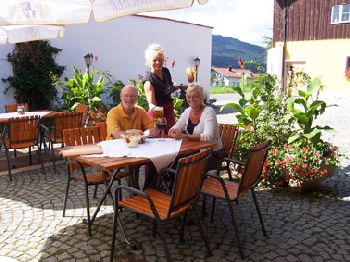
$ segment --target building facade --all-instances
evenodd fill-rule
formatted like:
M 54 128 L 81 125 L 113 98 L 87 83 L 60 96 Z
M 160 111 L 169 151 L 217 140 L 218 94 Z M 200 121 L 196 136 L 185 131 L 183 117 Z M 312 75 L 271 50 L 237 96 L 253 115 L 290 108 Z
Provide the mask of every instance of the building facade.
M 268 51 L 268 72 L 276 74 L 285 86 L 291 72 L 298 71 L 302 71 L 308 74 L 312 77 L 320 77 L 327 91 L 343 91 L 350 92 L 350 82 L 345 75 L 350 68 L 350 0 L 275 0 L 274 9 L 273 44 L 274 48 Z
M 187 84 L 187 77 L 186 70 L 188 66 L 193 66 L 195 56 L 200 58 L 200 65 L 198 69 L 198 80 L 208 91 L 210 86 L 210 76 L 212 44 L 212 27 L 168 19 L 148 16 L 136 15 L 116 19 L 108 22 L 73 25 L 66 25 L 64 38 L 50 40 L 52 46 L 62 49 L 56 59 L 57 64 L 66 66 L 63 77 L 73 77 L 73 66 L 85 71 L 86 67 L 83 57 L 88 53 L 92 53 L 99 58 L 93 64 L 93 69 L 105 70 L 113 74 L 116 79 L 128 83 L 129 79 L 137 80 L 139 75 L 144 75 L 148 67 L 145 63 L 144 51 L 151 43 L 159 43 L 165 50 L 167 58 L 166 64 L 170 71 L 174 82 L 178 84 Z M 6 78 L 12 75 L 12 69 L 6 58 L 8 53 L 12 52 L 14 45 L 0 45 L 0 78 Z M 11 89 L 7 95 L 2 94 L 7 85 L 0 80 L 0 112 L 4 112 L 4 104 L 15 102 Z M 108 100 L 108 94 L 103 99 Z M 107 105 L 110 101 L 106 101 Z

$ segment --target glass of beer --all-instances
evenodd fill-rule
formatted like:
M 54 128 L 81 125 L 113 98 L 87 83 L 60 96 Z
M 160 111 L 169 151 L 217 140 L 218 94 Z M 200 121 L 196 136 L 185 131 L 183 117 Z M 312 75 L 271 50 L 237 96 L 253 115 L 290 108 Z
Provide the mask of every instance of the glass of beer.
M 157 119 L 160 118 L 164 118 L 164 111 L 163 107 L 155 106 L 154 108 L 153 106 L 152 113 L 153 111 L 153 116 L 154 124 L 158 123 L 157 122 Z

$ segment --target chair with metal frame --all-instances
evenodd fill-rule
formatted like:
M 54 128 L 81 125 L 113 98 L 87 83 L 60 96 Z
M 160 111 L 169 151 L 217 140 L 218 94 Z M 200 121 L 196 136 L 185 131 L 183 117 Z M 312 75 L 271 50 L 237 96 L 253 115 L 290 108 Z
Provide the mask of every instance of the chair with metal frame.
M 239 181 L 239 182 L 224 179 L 219 175 L 220 171 L 220 167 L 214 172 L 208 172 L 201 189 L 201 193 L 212 197 L 222 199 L 226 201 L 228 206 L 236 236 L 241 257 L 244 259 L 244 254 L 242 245 L 240 241 L 238 229 L 234 213 L 232 202 L 236 202 L 238 205 L 238 199 L 250 190 L 258 214 L 264 237 L 266 233 L 256 195 L 254 189 L 257 186 L 261 179 L 261 174 L 271 141 L 267 140 L 250 148 L 248 158 L 244 166 L 243 173 Z M 215 204 L 212 209 L 211 220 L 213 217 Z M 242 163 L 240 162 L 231 161 L 240 166 Z
M 5 106 L 5 110 L 7 113 L 12 112 L 17 112 L 17 107 L 20 106 L 24 106 L 24 111 L 27 112 L 29 111 L 29 108 L 28 103 L 15 103 L 13 104 L 6 104 Z
M 131 243 L 126 239 L 123 225 L 118 213 L 121 207 L 131 211 L 137 214 L 142 214 L 155 220 L 154 229 L 158 226 L 163 245 L 165 252 L 166 260 L 171 262 L 170 255 L 165 237 L 163 224 L 170 220 L 183 216 L 183 221 L 180 234 L 180 241 L 183 241 L 185 221 L 189 210 L 193 210 L 198 221 L 201 235 L 209 254 L 211 254 L 210 248 L 205 236 L 202 223 L 195 206 L 198 200 L 201 186 L 205 171 L 205 167 L 209 153 L 209 149 L 206 149 L 196 154 L 182 158 L 178 161 L 176 170 L 170 169 L 168 170 L 175 174 L 175 181 L 171 196 L 162 192 L 152 188 L 147 188 L 143 191 L 130 187 L 122 186 L 118 186 L 115 191 L 115 200 L 113 228 L 112 243 L 110 261 L 114 259 L 115 240 L 117 229 L 117 223 L 119 223 L 126 242 L 129 246 Z M 119 194 L 123 189 L 133 193 L 133 196 L 123 200 L 118 199 Z
M 18 149 L 29 148 L 29 164 L 32 165 L 32 159 L 31 148 L 36 145 L 37 145 L 39 132 L 40 122 L 40 116 L 31 116 L 16 118 L 10 118 L 2 136 L 2 145 L 4 146 L 7 159 L 8 169 L 8 173 L 11 182 L 12 180 L 12 175 L 11 170 L 13 166 L 10 149 Z M 43 172 L 45 173 L 44 166 L 41 157 L 41 151 L 38 146 L 38 157 L 42 167 Z
M 63 148 L 64 143 L 63 142 L 63 130 L 66 129 L 78 128 L 81 127 L 82 117 L 83 112 L 60 112 L 55 115 L 53 119 L 53 126 L 49 127 L 43 126 L 44 134 L 41 136 L 48 140 L 49 144 L 49 149 L 51 152 L 51 157 L 53 164 L 54 170 L 56 173 L 56 162 L 54 149 L 53 145 L 59 142 Z M 44 141 L 44 145 L 46 149 L 46 144 Z M 40 141 L 40 149 L 42 145 Z
M 113 175 L 110 173 L 106 175 L 100 171 L 90 173 L 86 173 L 85 169 L 86 165 L 79 165 L 75 162 L 70 161 L 68 157 L 67 164 L 67 173 L 68 177 L 64 200 L 63 209 L 63 217 L 65 217 L 67 203 L 70 184 L 71 181 L 79 181 L 84 182 L 85 188 L 85 195 L 87 207 L 87 218 L 86 222 L 88 226 L 88 233 L 91 237 L 91 224 L 89 204 L 88 187 L 91 186 L 95 186 L 94 195 L 94 199 L 96 196 L 98 185 L 107 185 Z M 63 130 L 63 141 L 65 146 L 78 146 L 91 144 L 95 144 L 101 141 L 100 136 L 100 131 L 99 127 L 84 127 L 80 128 L 68 129 Z M 120 185 L 120 180 L 129 174 L 120 172 L 114 176 L 114 180 L 118 180 L 118 184 Z M 78 172 L 79 169 L 82 172 Z

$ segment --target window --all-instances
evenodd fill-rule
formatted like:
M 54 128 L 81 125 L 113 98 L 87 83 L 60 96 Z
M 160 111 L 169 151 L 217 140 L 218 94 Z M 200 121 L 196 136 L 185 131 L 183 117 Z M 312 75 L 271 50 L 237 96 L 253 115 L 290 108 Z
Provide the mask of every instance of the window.
M 336 5 L 332 6 L 331 20 L 331 24 L 348 23 L 350 23 L 350 4 L 345 4 L 341 5 Z

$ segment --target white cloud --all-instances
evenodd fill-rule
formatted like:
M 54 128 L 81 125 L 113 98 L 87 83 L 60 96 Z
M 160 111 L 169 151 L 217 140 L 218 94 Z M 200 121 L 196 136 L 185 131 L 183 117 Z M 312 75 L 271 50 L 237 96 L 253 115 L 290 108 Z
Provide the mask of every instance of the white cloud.
M 187 9 L 162 12 L 155 12 L 150 15 L 160 16 L 178 20 L 207 25 L 214 27 L 213 34 L 217 34 L 225 36 L 237 38 L 243 41 L 259 45 L 263 45 L 263 36 L 272 36 L 273 16 L 273 0 L 210 0 L 207 4 L 201 6 L 197 5 Z

